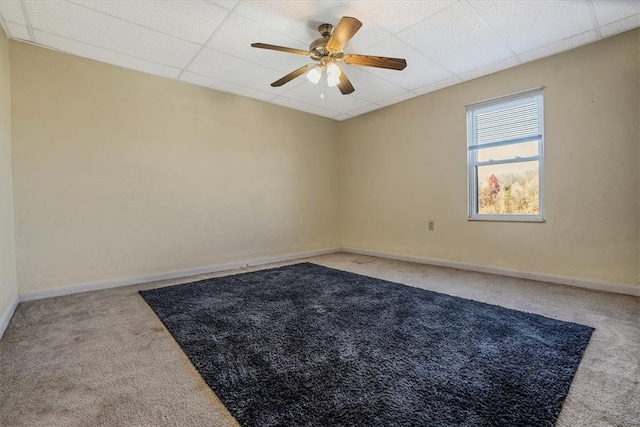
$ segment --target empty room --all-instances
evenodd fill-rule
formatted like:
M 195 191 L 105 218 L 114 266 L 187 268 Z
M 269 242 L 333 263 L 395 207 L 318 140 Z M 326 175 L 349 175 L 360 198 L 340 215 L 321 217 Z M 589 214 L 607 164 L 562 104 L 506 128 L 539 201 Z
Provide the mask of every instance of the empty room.
M 0 0 L 0 426 L 640 426 L 640 0 L 251 1 L 247 0 Z

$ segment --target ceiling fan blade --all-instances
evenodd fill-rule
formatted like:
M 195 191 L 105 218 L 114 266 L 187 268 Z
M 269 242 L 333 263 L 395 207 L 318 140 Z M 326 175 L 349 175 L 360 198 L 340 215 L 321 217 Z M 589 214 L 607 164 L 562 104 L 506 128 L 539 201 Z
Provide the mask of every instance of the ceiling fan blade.
M 347 95 L 351 93 L 355 90 L 349 79 L 347 77 L 344 71 L 344 70 L 341 69 L 341 72 L 339 76 L 340 83 L 339 81 L 338 87 L 340 91 L 343 95 Z
M 279 51 L 296 54 L 307 56 L 309 56 L 309 52 L 305 50 L 298 49 L 268 44 L 262 43 L 252 43 L 251 46 L 255 48 L 259 48 Z
M 331 50 L 336 51 L 341 51 L 344 47 L 351 39 L 360 28 L 362 24 L 358 19 L 346 16 L 341 18 L 338 24 L 335 28 L 327 43 L 326 47 Z
M 345 54 L 343 60 L 346 64 L 390 69 L 397 70 L 403 70 L 407 65 L 405 59 L 373 56 L 352 54 Z
M 288 74 L 276 81 L 270 84 L 273 87 L 278 87 L 283 85 L 295 78 L 305 73 L 317 65 L 312 63 L 313 64 L 308 64 L 299 68 Z

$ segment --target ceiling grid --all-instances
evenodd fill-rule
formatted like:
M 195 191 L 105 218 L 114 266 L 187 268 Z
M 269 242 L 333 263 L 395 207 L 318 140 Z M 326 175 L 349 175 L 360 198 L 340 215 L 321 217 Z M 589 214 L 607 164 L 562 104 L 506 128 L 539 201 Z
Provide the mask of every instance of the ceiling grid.
M 87 58 L 263 101 L 337 120 L 344 120 L 433 91 L 587 44 L 640 26 L 640 0 L 522 0 L 516 1 L 458 0 L 408 1 L 329 0 L 269 1 L 245 0 L 134 0 L 122 1 L 100 0 L 0 0 L 0 24 L 9 38 Z M 318 26 L 323 23 L 337 24 L 342 16 L 353 16 L 364 24 L 344 49 L 345 54 L 362 54 L 406 59 L 407 67 L 401 71 L 341 64 L 356 91 L 343 96 L 337 88 L 322 88 L 301 76 L 280 87 L 270 87 L 271 82 L 313 61 L 305 56 L 251 48 L 251 43 L 259 42 L 306 50 L 312 41 L 320 37 Z

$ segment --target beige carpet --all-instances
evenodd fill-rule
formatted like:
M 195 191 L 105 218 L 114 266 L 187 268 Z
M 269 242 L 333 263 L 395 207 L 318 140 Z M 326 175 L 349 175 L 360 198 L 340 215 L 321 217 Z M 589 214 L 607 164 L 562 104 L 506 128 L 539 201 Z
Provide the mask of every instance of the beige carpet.
M 244 271 L 227 272 L 21 303 L 0 342 L 0 426 L 232 426 L 237 424 L 202 380 L 151 310 L 137 293 L 138 290 L 187 282 Z M 596 327 L 558 421 L 557 426 L 640 426 L 640 298 L 585 290 L 564 286 L 342 253 L 304 259 L 319 264 L 454 295 Z M 250 270 L 284 265 L 279 263 Z

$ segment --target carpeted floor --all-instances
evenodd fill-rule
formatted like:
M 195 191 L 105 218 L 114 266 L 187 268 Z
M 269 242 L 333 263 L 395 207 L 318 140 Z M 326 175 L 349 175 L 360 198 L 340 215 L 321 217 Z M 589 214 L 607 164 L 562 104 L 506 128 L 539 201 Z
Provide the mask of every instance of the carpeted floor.
M 139 292 L 161 319 L 207 383 L 243 426 L 417 426 L 499 426 L 534 425 L 553 427 L 593 328 L 363 276 L 310 263 L 309 262 Z
M 204 382 L 150 308 L 137 291 L 276 266 L 262 267 L 87 293 L 30 302 L 20 304 L 0 344 L 0 426 L 232 426 L 237 424 Z M 312 258 L 310 262 L 344 270 L 571 322 L 593 326 L 595 330 L 574 379 L 557 422 L 558 427 L 581 426 L 638 426 L 640 417 L 640 298 L 585 290 L 564 286 L 342 253 Z

